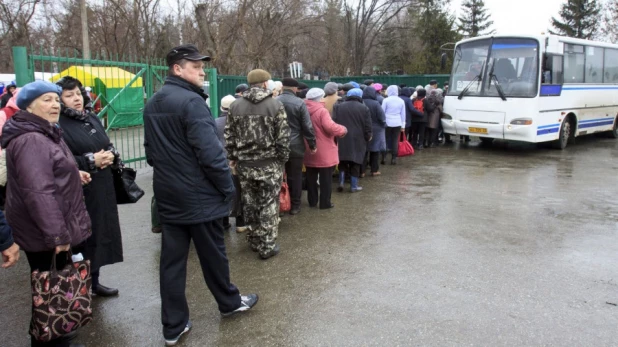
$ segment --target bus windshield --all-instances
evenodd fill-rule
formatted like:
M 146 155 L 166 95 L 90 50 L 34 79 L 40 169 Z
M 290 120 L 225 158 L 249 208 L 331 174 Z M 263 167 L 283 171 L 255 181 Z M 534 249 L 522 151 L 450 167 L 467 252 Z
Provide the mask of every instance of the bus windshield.
M 457 46 L 455 53 L 449 95 L 460 95 L 465 90 L 464 96 L 477 96 L 500 97 L 500 88 L 504 97 L 534 97 L 538 94 L 539 47 L 538 42 L 532 39 L 500 38 L 493 38 L 464 43 Z

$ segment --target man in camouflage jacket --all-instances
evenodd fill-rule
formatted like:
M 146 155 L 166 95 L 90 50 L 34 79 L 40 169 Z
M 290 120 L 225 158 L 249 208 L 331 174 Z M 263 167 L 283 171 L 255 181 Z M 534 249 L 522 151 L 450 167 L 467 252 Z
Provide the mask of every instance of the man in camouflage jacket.
M 289 158 L 290 130 L 283 104 L 272 97 L 272 92 L 267 89 L 267 82 L 271 77 L 268 72 L 258 69 L 250 72 L 247 77 L 250 88 L 230 106 L 224 133 L 230 166 L 236 166 L 241 184 L 243 209 L 245 223 L 248 228 L 247 237 L 251 248 L 258 253 L 263 260 L 279 254 L 279 247 L 276 243 L 279 220 L 279 196 L 283 175 L 283 167 Z

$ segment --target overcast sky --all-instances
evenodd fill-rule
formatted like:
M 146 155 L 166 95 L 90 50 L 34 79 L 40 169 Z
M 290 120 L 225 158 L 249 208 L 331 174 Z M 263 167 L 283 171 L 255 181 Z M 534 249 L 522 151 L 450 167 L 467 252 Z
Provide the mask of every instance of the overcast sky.
M 550 22 L 551 16 L 557 16 L 561 6 L 567 0 L 485 0 L 485 4 L 494 22 L 493 28 L 500 34 L 512 34 L 516 33 L 523 34 L 539 34 L 543 32 L 547 33 L 547 29 L 551 27 Z M 451 9 L 459 16 L 461 9 L 461 4 L 462 0 L 451 0 Z

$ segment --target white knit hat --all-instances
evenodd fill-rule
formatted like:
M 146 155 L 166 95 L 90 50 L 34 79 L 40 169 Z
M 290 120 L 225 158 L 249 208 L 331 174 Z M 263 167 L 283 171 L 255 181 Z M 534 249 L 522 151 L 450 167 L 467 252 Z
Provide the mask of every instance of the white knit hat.
M 231 95 L 227 95 L 221 99 L 221 110 L 223 111 L 227 111 L 232 103 L 237 99 L 233 96 Z
M 324 97 L 325 93 L 321 88 L 311 88 L 307 93 L 306 98 L 310 100 L 317 101 L 321 100 Z

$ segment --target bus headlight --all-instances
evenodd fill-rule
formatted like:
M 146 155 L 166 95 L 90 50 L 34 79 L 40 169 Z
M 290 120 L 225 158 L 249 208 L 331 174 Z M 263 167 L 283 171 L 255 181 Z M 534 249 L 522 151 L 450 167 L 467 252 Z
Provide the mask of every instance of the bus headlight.
M 520 118 L 512 120 L 510 124 L 513 125 L 532 125 L 533 122 L 532 119 L 528 118 Z

